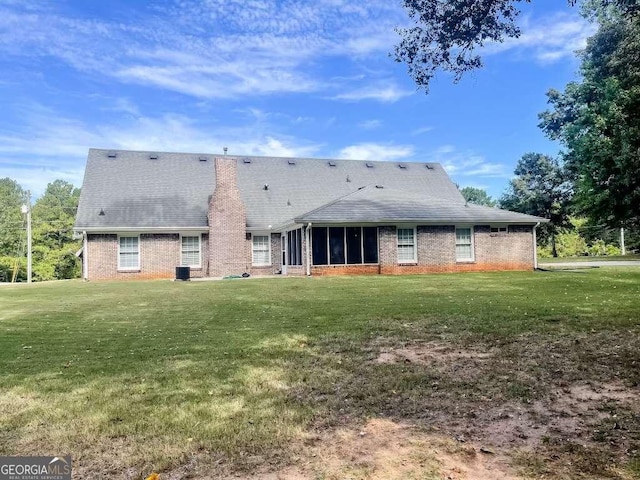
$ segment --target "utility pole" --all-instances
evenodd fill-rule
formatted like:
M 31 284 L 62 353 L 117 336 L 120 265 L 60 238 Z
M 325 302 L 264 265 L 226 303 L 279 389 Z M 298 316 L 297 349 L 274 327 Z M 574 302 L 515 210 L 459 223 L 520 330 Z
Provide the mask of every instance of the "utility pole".
M 32 279 L 32 237 L 31 214 L 31 198 L 30 191 L 27 191 L 27 204 L 22 205 L 21 212 L 27 215 L 27 283 L 31 283 Z
M 626 255 L 625 241 L 624 236 L 624 228 L 620 228 L 620 239 L 621 253 L 623 256 Z

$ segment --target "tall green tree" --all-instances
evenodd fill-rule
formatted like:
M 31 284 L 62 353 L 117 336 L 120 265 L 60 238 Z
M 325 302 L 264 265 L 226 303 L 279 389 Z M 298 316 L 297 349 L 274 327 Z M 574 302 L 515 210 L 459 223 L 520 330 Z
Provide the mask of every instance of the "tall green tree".
M 47 186 L 45 193 L 36 202 L 32 210 L 33 228 L 34 262 L 34 275 L 37 280 L 46 280 L 72 278 L 78 277 L 80 271 L 80 261 L 75 257 L 75 253 L 80 247 L 80 241 L 73 238 L 73 225 L 78 204 L 80 190 L 68 182 L 61 180 L 56 180 Z
M 571 198 L 571 185 L 564 170 L 557 160 L 546 155 L 537 153 L 526 153 L 519 161 L 514 171 L 515 177 L 511 180 L 507 192 L 500 198 L 500 206 L 506 209 L 550 219 L 550 223 L 541 225 L 539 238 L 542 242 L 549 240 L 551 244 L 553 257 L 557 257 L 556 238 L 560 228 L 568 224 L 569 218 L 569 205 Z
M 396 29 L 401 38 L 392 55 L 395 60 L 407 65 L 409 74 L 420 88 L 428 91 L 430 81 L 438 71 L 451 72 L 454 76 L 454 81 L 460 80 L 464 73 L 480 68 L 483 64 L 480 52 L 483 46 L 492 42 L 502 42 L 509 38 L 518 38 L 522 32 L 516 23 L 521 3 L 530 3 L 530 0 L 403 0 L 403 4 L 413 24 L 409 27 Z M 614 8 L 628 16 L 636 16 L 640 8 L 640 3 L 636 0 L 587 0 L 587 10 Z M 569 0 L 568 5 L 574 5 L 578 0 Z
M 563 92 L 551 89 L 547 95 L 552 108 L 540 115 L 540 126 L 551 139 L 559 140 L 565 146 L 564 160 L 575 182 L 575 198 L 577 210 L 597 222 L 613 227 L 626 226 L 636 230 L 640 228 L 640 17 L 622 15 L 609 9 L 599 14 L 600 27 L 595 36 L 590 39 L 581 57 L 582 81 L 569 83 Z
M 4 178 L 0 180 L 0 256 L 14 256 L 18 253 L 21 242 L 24 242 L 24 232 L 23 228 L 24 220 L 21 211 L 21 207 L 26 201 L 26 193 L 16 181 L 9 178 Z
M 497 202 L 492 199 L 484 189 L 473 187 L 465 187 L 461 189 L 461 193 L 467 202 L 478 205 L 486 206 L 491 207 L 496 207 Z
M 17 261 L 21 262 L 18 257 L 26 252 L 26 234 L 24 228 L 24 219 L 20 208 L 26 201 L 26 193 L 16 181 L 9 178 L 1 178 L 0 183 L 0 282 L 7 282 L 12 280 L 14 270 Z M 26 262 L 18 264 L 18 273 L 19 279 L 25 279 L 25 268 Z

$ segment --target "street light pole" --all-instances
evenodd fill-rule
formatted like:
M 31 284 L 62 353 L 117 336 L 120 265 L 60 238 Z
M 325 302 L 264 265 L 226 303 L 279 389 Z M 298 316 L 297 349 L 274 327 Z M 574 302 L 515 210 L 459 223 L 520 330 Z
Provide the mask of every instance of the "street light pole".
M 27 197 L 28 203 L 23 205 L 22 206 L 21 211 L 27 215 L 27 283 L 31 283 L 32 279 L 32 237 L 31 214 L 31 198 L 30 191 L 27 191 Z

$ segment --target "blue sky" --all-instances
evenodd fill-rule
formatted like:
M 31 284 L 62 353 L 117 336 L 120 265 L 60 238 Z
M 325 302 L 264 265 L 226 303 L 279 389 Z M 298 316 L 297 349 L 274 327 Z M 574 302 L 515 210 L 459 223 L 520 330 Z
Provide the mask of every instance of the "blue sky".
M 0 0 L 0 177 L 10 176 L 39 196 L 49 182 L 61 178 L 80 186 L 89 147 L 217 153 L 227 146 L 230 154 L 243 154 L 441 162 L 458 185 L 485 188 L 495 198 L 503 192 L 519 158 L 528 151 L 556 154 L 559 146 L 546 140 L 537 127 L 537 114 L 546 108 L 545 92 L 552 87 L 560 89 L 576 76 L 578 63 L 573 53 L 596 28 L 582 20 L 576 7 L 571 8 L 562 0 L 536 0 L 521 7 L 522 38 L 489 46 L 484 50 L 485 67 L 454 85 L 448 75 L 439 75 L 427 95 L 415 88 L 404 67 L 388 57 L 398 37 L 393 28 L 409 22 L 399 2 L 384 0 L 361 2 L 334 0 L 185 0 L 163 1 L 119 0 L 102 1 L 82 0 Z

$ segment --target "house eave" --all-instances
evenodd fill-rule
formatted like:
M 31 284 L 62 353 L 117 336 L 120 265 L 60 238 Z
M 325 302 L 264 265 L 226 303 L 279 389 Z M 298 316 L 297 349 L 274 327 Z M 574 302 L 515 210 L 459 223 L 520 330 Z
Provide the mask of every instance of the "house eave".
M 484 219 L 456 219 L 428 220 L 421 218 L 395 218 L 368 220 L 347 220 L 309 219 L 302 217 L 295 219 L 295 224 L 305 224 L 312 221 L 314 225 L 345 225 L 349 224 L 358 225 L 386 225 L 405 224 L 428 225 L 451 225 L 462 224 L 487 225 L 535 225 L 538 223 L 546 223 L 550 220 L 544 219 L 538 219 L 514 221 L 506 220 L 502 219 L 498 220 Z
M 112 226 L 107 227 L 74 227 L 74 231 L 79 232 L 83 232 L 95 234 L 108 234 L 125 232 L 148 233 L 179 233 L 183 232 L 208 233 L 208 227 L 134 227 Z

